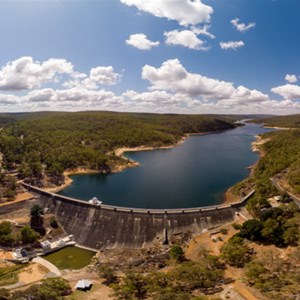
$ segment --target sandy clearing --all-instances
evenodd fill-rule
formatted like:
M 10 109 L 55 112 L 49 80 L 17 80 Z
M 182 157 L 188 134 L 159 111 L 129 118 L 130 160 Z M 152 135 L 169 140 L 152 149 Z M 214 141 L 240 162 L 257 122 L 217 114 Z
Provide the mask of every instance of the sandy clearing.
M 32 283 L 40 280 L 44 278 L 49 271 L 47 268 L 39 264 L 35 263 L 31 263 L 28 267 L 24 269 L 18 274 L 19 280 L 19 282 L 26 284 Z
M 14 203 L 19 202 L 30 200 L 34 199 L 34 195 L 30 193 L 26 192 L 22 193 L 21 193 L 17 195 L 15 200 L 11 201 L 7 201 L 7 202 L 0 203 L 0 207 L 3 206 L 14 204 Z

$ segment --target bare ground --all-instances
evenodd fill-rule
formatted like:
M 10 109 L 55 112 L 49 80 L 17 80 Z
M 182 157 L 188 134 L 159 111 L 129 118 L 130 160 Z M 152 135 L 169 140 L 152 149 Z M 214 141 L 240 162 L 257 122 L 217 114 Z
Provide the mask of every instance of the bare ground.
M 221 232 L 214 234 L 213 233 L 219 230 L 209 231 L 203 233 L 193 238 L 189 243 L 185 252 L 185 255 L 188 259 L 195 260 L 199 257 L 199 251 L 204 248 L 208 250 L 215 255 L 220 255 L 220 249 L 225 242 L 237 232 L 232 226 L 232 224 L 228 224 L 221 227 L 228 230 L 227 234 L 222 234 Z M 243 271 L 244 270 L 230 267 L 227 267 L 225 274 L 227 278 L 232 278 L 234 281 L 228 285 L 224 286 L 224 290 L 214 296 L 220 296 L 221 299 L 244 300 L 262 300 L 266 299 L 262 294 L 248 286 L 243 282 Z M 238 218 L 235 223 L 238 224 L 242 224 L 245 220 Z

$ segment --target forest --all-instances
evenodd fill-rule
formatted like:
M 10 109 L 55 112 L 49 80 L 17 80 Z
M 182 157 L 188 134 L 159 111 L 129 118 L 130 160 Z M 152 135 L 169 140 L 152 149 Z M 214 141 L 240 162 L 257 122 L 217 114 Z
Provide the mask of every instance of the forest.
M 286 183 L 295 194 L 300 194 L 300 115 L 292 115 L 290 116 L 279 116 L 259 119 L 253 121 L 259 123 L 264 123 L 265 126 L 276 127 L 290 128 L 290 130 L 277 130 L 261 135 L 267 142 L 260 146 L 261 152 L 261 157 L 254 169 L 253 176 L 251 176 L 244 181 L 237 184 L 233 189 L 237 194 L 243 190 L 255 188 L 256 190 L 255 196 L 248 202 L 248 208 L 254 215 L 259 213 L 260 209 L 270 207 L 266 197 L 278 195 L 278 192 L 271 180 L 274 176 L 278 177 Z
M 45 186 L 49 184 L 59 185 L 64 182 L 63 171 L 82 167 L 102 172 L 110 172 L 115 165 L 125 164 L 124 159 L 116 156 L 113 150 L 120 147 L 136 147 L 141 145 L 156 147 L 171 145 L 177 142 L 184 134 L 201 132 L 218 131 L 235 128 L 234 122 L 239 118 L 235 116 L 193 115 L 130 113 L 100 112 L 40 112 L 38 113 L 28 113 L 0 114 L 0 121 L 1 130 L 0 135 L 1 163 L 0 183 L 2 187 L 0 196 L 10 199 L 14 197 L 16 187 L 15 178 L 11 174 L 17 174 L 17 179 L 21 179 L 38 186 Z

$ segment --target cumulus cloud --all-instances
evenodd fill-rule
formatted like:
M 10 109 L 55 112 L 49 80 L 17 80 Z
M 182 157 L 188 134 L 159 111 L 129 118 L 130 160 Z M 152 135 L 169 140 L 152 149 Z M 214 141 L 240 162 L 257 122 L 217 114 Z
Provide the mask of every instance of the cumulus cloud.
M 164 36 L 166 37 L 165 43 L 168 45 L 178 45 L 186 47 L 191 49 L 198 50 L 207 50 L 207 47 L 204 46 L 205 42 L 198 38 L 196 34 L 193 31 L 189 30 L 183 30 L 181 31 L 175 30 L 167 32 L 164 32 Z
M 134 34 L 130 35 L 129 39 L 126 40 L 126 44 L 132 46 L 141 50 L 149 50 L 153 47 L 157 46 L 161 43 L 158 41 L 154 42 L 148 39 L 146 35 L 142 33 L 138 33 L 140 34 Z
M 191 25 L 190 30 L 197 35 L 203 35 L 208 37 L 212 39 L 213 39 L 216 37 L 208 31 L 210 29 L 210 25 L 205 25 L 201 27 L 198 27 L 192 26 Z
M 244 46 L 245 45 L 243 41 L 229 41 L 227 42 L 220 42 L 220 45 L 221 49 L 227 50 L 230 49 L 236 50 L 237 49 Z
M 250 29 L 255 27 L 256 25 L 256 23 L 252 22 L 247 24 L 239 22 L 240 21 L 239 18 L 234 18 L 236 19 L 232 19 L 230 22 L 238 31 L 243 32 L 244 32 Z
M 81 76 L 69 81 L 65 82 L 62 86 L 70 88 L 73 87 L 80 87 L 88 89 L 98 89 L 100 85 L 114 85 L 119 81 L 122 76 L 122 75 L 114 71 L 113 67 L 111 66 L 103 67 L 105 66 L 97 66 L 99 67 L 91 68 L 89 76 L 88 76 L 84 74 L 80 74 Z
M 55 90 L 50 88 L 37 90 L 30 92 L 26 95 L 22 97 L 22 100 L 33 102 L 55 102 L 59 103 L 66 102 L 72 102 L 76 105 L 78 105 L 78 102 L 85 102 L 83 103 L 88 104 L 106 101 L 114 99 L 116 97 L 114 93 L 110 91 L 103 90 L 103 89 L 95 91 L 87 89 L 80 87 L 75 87 L 68 89 L 59 89 Z
M 131 6 L 135 6 L 138 10 L 146 12 L 151 14 L 157 17 L 164 18 L 177 21 L 180 25 L 184 26 L 193 25 L 206 22 L 210 22 L 211 15 L 213 12 L 213 7 L 204 4 L 199 0 L 182 0 L 178 1 L 162 0 L 157 1 L 133 0 L 121 0 L 122 3 Z
M 73 74 L 73 65 L 69 62 L 64 59 L 56 59 L 52 58 L 43 62 L 33 61 L 33 58 L 28 56 L 29 57 L 22 57 L 18 59 L 8 63 L 0 69 L 0 90 L 9 91 L 15 91 L 26 90 L 40 87 L 44 83 L 58 80 L 57 76 L 61 74 Z
M 296 83 L 298 80 L 296 75 L 292 74 L 286 74 L 285 79 L 287 81 L 290 83 Z
M 272 92 L 281 96 L 285 99 L 298 100 L 300 100 L 300 86 L 297 85 L 287 84 L 286 85 L 278 86 L 271 89 Z
M 191 113 L 294 113 L 300 110 L 300 86 L 289 84 L 272 88 L 272 92 L 282 96 L 282 100 L 273 100 L 267 95 L 257 90 L 248 88 L 242 85 L 236 87 L 233 83 L 187 71 L 178 59 L 167 60 L 158 67 L 146 65 L 142 68 L 142 78 L 149 81 L 148 91 L 137 92 L 131 89 L 119 95 L 111 91 L 101 88 L 102 84 L 111 85 L 117 83 L 121 75 L 115 72 L 112 66 L 104 67 L 99 66 L 92 68 L 88 74 L 81 73 L 74 70 L 72 64 L 64 60 L 50 59 L 43 62 L 36 62 L 31 59 L 25 59 L 21 58 L 2 67 L 1 72 L 2 93 L 0 93 L 0 103 L 1 111 L 67 110 L 93 110 L 97 109 L 123 111 Z M 42 85 L 50 82 L 57 82 L 50 87 Z M 6 92 L 8 85 L 14 92 L 10 94 Z M 13 85 L 15 89 L 12 89 L 12 83 L 19 83 Z M 31 77 L 26 79 L 25 74 Z
M 146 106 L 150 105 L 159 109 L 163 106 L 169 106 L 178 105 L 183 106 L 183 105 L 187 106 L 191 106 L 199 102 L 190 97 L 188 97 L 182 94 L 173 94 L 166 91 L 154 91 L 138 93 L 138 92 L 131 90 L 129 90 L 122 94 L 122 96 L 133 102 L 137 103 L 142 106 Z
M 12 105 L 10 104 L 14 105 L 18 103 L 19 101 L 19 97 L 15 96 L 16 95 L 6 94 L 0 94 L 0 104 L 1 106 L 6 105 Z
M 200 97 L 200 99 L 218 101 L 222 100 L 238 102 L 243 101 L 250 103 L 257 102 L 262 102 L 269 99 L 268 95 L 262 93 L 256 90 L 251 90 L 243 86 L 234 87 L 233 83 L 211 78 L 195 73 L 189 73 L 182 65 L 178 59 L 173 59 L 164 62 L 159 69 L 149 65 L 145 65 L 142 70 L 142 78 L 147 80 L 151 83 L 150 90 L 165 90 L 186 95 L 190 97 Z

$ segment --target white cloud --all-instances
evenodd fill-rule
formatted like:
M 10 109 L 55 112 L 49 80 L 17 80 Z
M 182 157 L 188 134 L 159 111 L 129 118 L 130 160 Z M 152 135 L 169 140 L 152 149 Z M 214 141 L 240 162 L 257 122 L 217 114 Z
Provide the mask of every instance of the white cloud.
M 213 11 L 212 7 L 204 4 L 199 0 L 181 0 L 177 1 L 163 0 L 121 0 L 122 3 L 131 6 L 135 6 L 138 10 L 150 13 L 157 17 L 164 17 L 170 20 L 174 20 L 178 22 L 182 26 L 194 25 L 205 22 L 210 22 L 211 15 Z
M 23 97 L 23 100 L 27 101 L 38 102 L 43 102 L 50 101 L 54 98 L 55 92 L 56 91 L 50 88 L 46 88 L 44 89 L 40 89 L 29 92 L 26 96 Z
M 284 114 L 300 112 L 300 86 L 289 84 L 272 88 L 272 92 L 282 96 L 282 100 L 273 100 L 267 95 L 257 90 L 248 88 L 242 85 L 236 86 L 232 83 L 194 73 L 188 72 L 178 59 L 169 60 L 162 63 L 160 67 L 145 65 L 142 70 L 142 78 L 150 81 L 149 91 L 138 92 L 130 90 L 118 95 L 111 91 L 100 88 L 102 84 L 115 84 L 119 80 L 121 75 L 115 72 L 112 66 L 106 67 L 95 67 L 91 69 L 88 75 L 73 70 L 73 64 L 64 60 L 50 59 L 44 62 L 35 62 L 29 58 L 21 58 L 2 67 L 1 72 L 1 78 L 2 90 L 14 86 L 14 95 L 3 92 L 0 96 L 0 103 L 1 111 L 67 110 L 71 111 L 104 109 L 102 110 L 178 113 L 278 113 Z M 45 88 L 40 87 L 45 83 L 58 81 L 50 88 L 47 84 Z M 27 94 L 23 91 L 27 89 Z
M 149 50 L 153 47 L 157 46 L 161 43 L 158 41 L 154 42 L 148 39 L 146 35 L 142 33 L 138 33 L 140 34 L 134 34 L 130 35 L 129 39 L 126 40 L 126 44 L 130 45 L 141 50 Z
M 234 87 L 233 83 L 211 78 L 195 73 L 189 73 L 182 65 L 178 59 L 165 61 L 159 68 L 152 67 L 154 66 L 145 65 L 142 70 L 142 78 L 147 80 L 151 83 L 150 90 L 166 90 L 174 93 L 178 93 L 186 95 L 190 97 L 197 97 L 202 100 L 215 101 L 220 101 L 222 100 L 238 102 L 257 103 L 269 100 L 269 96 L 256 90 L 251 90 L 243 86 Z
M 28 56 L 29 57 L 22 57 L 18 59 L 8 63 L 0 69 L 0 90 L 9 91 L 17 91 L 31 89 L 40 87 L 42 83 L 50 82 L 54 82 L 58 80 L 57 75 L 64 74 L 69 74 L 69 75 L 73 73 L 73 65 L 69 62 L 64 59 L 56 59 L 52 58 L 43 62 L 33 61 L 33 58 Z
M 243 32 L 244 32 L 250 29 L 255 27 L 256 25 L 256 23 L 252 22 L 247 24 L 243 23 L 239 23 L 239 18 L 234 18 L 236 19 L 232 19 L 230 22 L 238 31 Z
M 230 41 L 228 42 L 220 42 L 220 45 L 221 49 L 227 50 L 230 49 L 236 50 L 237 49 L 244 46 L 245 45 L 243 41 Z
M 99 67 L 92 68 L 90 71 L 89 77 L 88 78 L 86 74 L 81 74 L 80 73 L 81 77 L 75 79 L 64 83 L 63 86 L 68 88 L 77 87 L 81 86 L 80 87 L 88 89 L 98 89 L 100 85 L 114 85 L 119 81 L 122 76 L 121 74 L 114 72 L 114 70 L 112 66 L 106 66 L 108 67 L 101 66 L 97 66 Z
M 19 99 L 20 98 L 14 95 L 8 94 L 0 94 L 0 104 L 1 106 L 6 105 L 10 105 L 10 104 L 14 105 L 18 103 Z
M 204 46 L 205 42 L 198 38 L 196 34 L 190 30 L 183 30 L 181 31 L 175 30 L 167 32 L 164 32 L 164 36 L 166 37 L 165 43 L 168 45 L 179 45 L 190 48 L 190 49 L 199 50 L 207 50 L 208 48 Z
M 190 30 L 197 35 L 203 35 L 208 37 L 212 39 L 213 39 L 216 37 L 208 31 L 210 27 L 210 25 L 205 25 L 202 27 L 198 27 L 192 26 L 191 25 Z
M 298 80 L 296 75 L 292 74 L 286 74 L 285 79 L 287 81 L 290 83 L 296 83 Z
M 193 99 L 182 94 L 175 94 L 169 93 L 165 91 L 155 91 L 138 93 L 138 92 L 131 90 L 129 90 L 121 95 L 125 97 L 131 101 L 133 101 L 139 104 L 144 106 L 147 105 L 151 105 L 158 108 L 159 110 L 162 106 L 177 105 L 183 106 L 181 105 L 187 105 L 189 106 L 195 103 L 200 102 Z
M 296 100 L 300 100 L 300 86 L 296 85 L 286 84 L 287 85 L 279 86 L 275 87 L 271 89 L 272 92 L 281 96 L 285 99 Z

